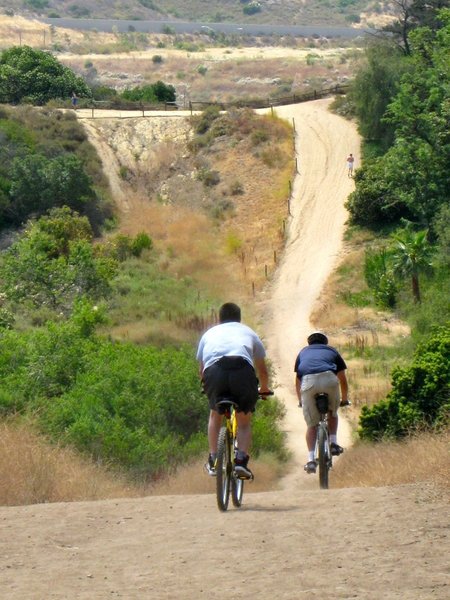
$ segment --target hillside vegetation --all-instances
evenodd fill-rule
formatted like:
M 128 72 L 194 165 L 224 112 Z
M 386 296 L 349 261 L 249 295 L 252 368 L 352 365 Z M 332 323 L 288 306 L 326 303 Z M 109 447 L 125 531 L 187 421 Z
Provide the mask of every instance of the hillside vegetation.
M 125 4 L 119 4 L 110 0 L 102 0 L 95 2 L 91 0 L 79 0 L 75 3 L 70 1 L 40 0 L 4 0 L 3 5 L 7 10 L 38 14 L 50 17 L 102 18 L 106 15 L 112 19 L 143 20 L 154 20 L 173 19 L 206 22 L 264 23 L 299 24 L 304 25 L 322 23 L 320 24 L 346 25 L 360 22 L 362 13 L 369 12 L 375 15 L 386 11 L 386 4 L 380 1 L 358 0 L 339 0 L 335 3 L 325 3 L 320 0 L 308 0 L 301 2 L 294 0 L 285 0 L 281 2 L 271 2 L 267 0 L 212 0 L 206 3 L 198 0 L 131 0 Z
M 2 108 L 3 158 L 4 251 L 0 263 L 0 277 L 2 282 L 0 411 L 11 422 L 26 422 L 52 442 L 77 449 L 97 463 L 124 473 L 140 484 L 154 480 L 205 451 L 207 406 L 201 393 L 193 346 L 203 328 L 216 318 L 210 306 L 217 307 L 231 282 L 223 278 L 224 268 L 234 272 L 234 297 L 249 296 L 265 284 L 264 265 L 254 260 L 261 252 L 272 259 L 273 248 L 281 248 L 289 178 L 293 172 L 291 127 L 273 117 L 258 116 L 242 109 L 226 116 L 214 109 L 187 123 L 192 135 L 182 140 L 184 159 L 168 151 L 167 140 L 161 140 L 161 166 L 151 175 L 137 156 L 119 166 L 120 174 L 129 195 L 143 199 L 144 212 L 140 216 L 139 230 L 126 234 L 116 228 L 121 219 L 122 231 L 133 226 L 120 212 L 101 210 L 103 198 L 109 193 L 94 150 L 74 116 L 54 109 Z M 277 427 L 283 413 L 276 399 L 265 404 L 255 420 L 254 455 L 264 452 L 285 459 L 284 441 Z M 207 286 L 197 277 L 207 275 L 189 238 L 188 247 L 180 247 L 186 225 L 196 240 L 212 243 L 207 252 L 223 265 L 218 287 L 210 277 Z M 266 181 L 264 193 L 258 193 L 241 178 L 249 167 L 253 173 L 261 171 L 260 183 Z M 265 220 L 245 228 L 257 200 L 259 208 L 266 207 Z M 29 54 L 25 47 L 24 54 L 48 65 L 46 54 Z M 160 223 L 146 216 L 158 212 L 169 220 Z M 168 222 L 178 222 L 172 241 Z M 266 229 L 265 243 L 259 243 L 261 225 Z M 193 234 L 192 224 L 202 227 Z M 72 177 L 71 164 L 78 169 Z
M 448 166 L 450 162 L 448 129 L 450 72 L 447 58 L 449 51 L 450 12 L 444 9 L 433 18 L 424 19 L 425 25 L 409 32 L 407 42 L 397 46 L 387 41 L 371 45 L 367 51 L 367 61 L 357 73 L 346 100 L 335 103 L 335 109 L 349 111 L 358 117 L 361 132 L 365 135 L 364 159 L 355 176 L 356 188 L 347 201 L 352 228 L 348 234 L 364 242 L 359 284 L 342 292 L 349 277 L 345 264 L 341 267 L 340 296 L 349 306 L 384 311 L 385 318 L 399 317 L 410 323 L 411 335 L 390 348 L 380 343 L 373 327 L 372 343 L 362 337 L 352 349 L 354 355 L 370 363 L 370 368 L 382 375 L 386 366 L 394 360 L 398 365 L 392 370 L 392 388 L 385 400 L 362 407 L 359 434 L 364 439 L 400 438 L 420 429 L 439 429 L 448 427 L 450 403 L 448 366 L 450 357 L 449 284 L 448 241 L 449 231 L 448 191 L 450 187 Z

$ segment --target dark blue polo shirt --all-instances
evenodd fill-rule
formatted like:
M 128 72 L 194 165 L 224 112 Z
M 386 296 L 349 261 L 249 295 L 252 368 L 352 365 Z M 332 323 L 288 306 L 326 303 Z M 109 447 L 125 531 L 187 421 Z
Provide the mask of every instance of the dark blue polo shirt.
M 313 344 L 307 346 L 301 350 L 296 359 L 294 370 L 300 378 L 305 375 L 319 373 L 327 371 L 331 371 L 336 374 L 341 371 L 347 368 L 343 359 L 337 350 L 330 346 L 323 344 Z

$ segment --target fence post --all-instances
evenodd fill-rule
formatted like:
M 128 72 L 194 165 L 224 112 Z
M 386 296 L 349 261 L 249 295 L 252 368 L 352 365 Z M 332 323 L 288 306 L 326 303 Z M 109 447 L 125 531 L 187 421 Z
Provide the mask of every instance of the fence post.
M 193 108 L 192 110 L 192 103 L 189 99 L 189 107 L 191 114 L 192 117 Z
M 265 266 L 265 276 L 266 280 L 268 276 L 268 269 L 266 264 Z
M 253 281 L 252 284 L 252 295 L 255 296 L 255 285 Z
M 294 135 L 296 131 L 295 124 L 295 120 L 296 119 L 292 118 L 292 124 L 294 133 Z

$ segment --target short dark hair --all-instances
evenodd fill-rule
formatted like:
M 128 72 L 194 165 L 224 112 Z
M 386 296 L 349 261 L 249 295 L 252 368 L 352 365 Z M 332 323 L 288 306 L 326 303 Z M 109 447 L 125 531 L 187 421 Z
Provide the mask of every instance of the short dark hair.
M 327 345 L 328 344 L 328 340 L 327 336 L 323 333 L 319 331 L 315 331 L 308 336 L 307 341 L 309 345 L 316 344 L 323 344 Z
M 239 306 L 233 303 L 229 302 L 230 303 L 225 303 L 220 307 L 219 314 L 219 319 L 220 323 L 233 322 L 241 322 L 241 310 Z

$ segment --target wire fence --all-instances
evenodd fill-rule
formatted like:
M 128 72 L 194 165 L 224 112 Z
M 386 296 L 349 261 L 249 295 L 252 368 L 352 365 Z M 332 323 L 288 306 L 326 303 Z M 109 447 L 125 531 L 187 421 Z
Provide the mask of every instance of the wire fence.
M 331 87 L 318 90 L 315 89 L 301 94 L 293 94 L 281 97 L 240 99 L 228 102 L 216 101 L 206 101 L 184 100 L 183 104 L 175 102 L 163 102 L 155 104 L 140 102 L 135 102 L 127 101 L 115 98 L 114 100 L 94 100 L 80 99 L 77 106 L 78 109 L 89 109 L 91 118 L 95 118 L 96 111 L 102 110 L 131 111 L 139 113 L 139 116 L 148 117 L 150 112 L 169 111 L 173 111 L 175 116 L 177 110 L 188 110 L 192 113 L 196 111 L 200 111 L 210 106 L 216 106 L 223 110 L 228 110 L 232 108 L 251 108 L 255 109 L 272 108 L 278 106 L 294 104 L 315 100 L 334 95 L 341 95 L 347 92 L 349 84 L 338 84 Z

